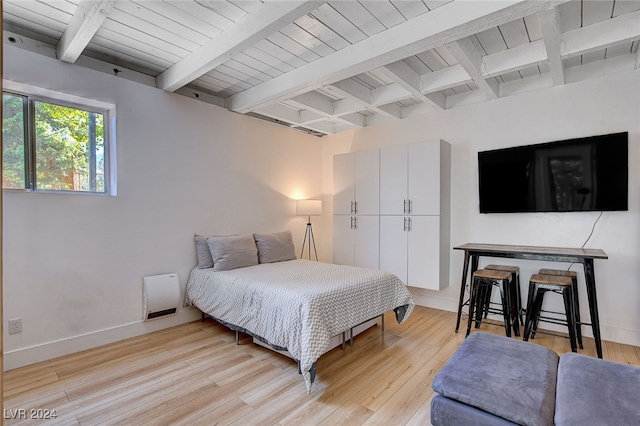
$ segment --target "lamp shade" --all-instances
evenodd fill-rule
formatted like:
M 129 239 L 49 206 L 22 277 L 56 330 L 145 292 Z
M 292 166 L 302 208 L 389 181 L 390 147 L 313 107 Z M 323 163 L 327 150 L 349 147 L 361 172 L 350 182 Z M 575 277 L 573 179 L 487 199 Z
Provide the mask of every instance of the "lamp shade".
M 304 216 L 318 216 L 322 214 L 322 200 L 297 200 L 297 215 Z

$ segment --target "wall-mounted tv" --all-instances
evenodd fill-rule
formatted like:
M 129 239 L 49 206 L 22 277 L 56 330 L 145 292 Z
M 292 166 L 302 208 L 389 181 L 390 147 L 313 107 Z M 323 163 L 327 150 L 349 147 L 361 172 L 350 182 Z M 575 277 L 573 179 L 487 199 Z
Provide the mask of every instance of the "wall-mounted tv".
M 628 132 L 618 133 L 487 151 L 478 152 L 480 213 L 545 212 L 598 211 L 628 211 Z

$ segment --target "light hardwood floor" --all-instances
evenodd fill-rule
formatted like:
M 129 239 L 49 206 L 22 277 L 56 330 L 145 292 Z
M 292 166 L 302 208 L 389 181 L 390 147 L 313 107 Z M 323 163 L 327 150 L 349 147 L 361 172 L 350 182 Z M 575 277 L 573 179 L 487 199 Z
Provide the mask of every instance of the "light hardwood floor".
M 387 314 L 384 335 L 377 326 L 356 337 L 352 346 L 343 351 L 337 348 L 318 359 L 316 382 L 308 395 L 295 361 L 253 344 L 248 337 L 235 344 L 235 334 L 215 321 L 194 322 L 94 349 L 6 372 L 4 376 L 5 424 L 56 424 L 69 425 L 122 424 L 127 425 L 150 424 L 321 425 L 429 425 L 432 379 L 464 339 L 464 332 L 454 333 L 455 313 L 418 307 L 404 324 L 398 325 L 392 313 Z M 604 358 L 640 367 L 640 348 L 608 342 L 603 342 Z M 570 350 L 568 340 L 539 333 L 534 342 L 562 353 Z M 28 417 L 32 409 L 55 410 L 56 418 L 49 421 L 12 419 L 22 408 Z M 582 353 L 595 356 L 594 341 L 587 338 Z M 503 328 L 483 324 L 481 330 L 503 335 Z

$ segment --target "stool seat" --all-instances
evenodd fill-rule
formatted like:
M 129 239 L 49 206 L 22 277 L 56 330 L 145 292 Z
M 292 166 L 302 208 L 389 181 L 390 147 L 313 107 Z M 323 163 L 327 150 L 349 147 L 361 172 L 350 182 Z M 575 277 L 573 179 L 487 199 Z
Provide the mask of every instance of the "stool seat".
M 500 265 L 492 264 L 484 267 L 484 269 L 494 270 L 507 271 L 511 273 L 519 273 L 519 267 L 515 266 Z
M 565 270 L 545 269 L 540 269 L 538 273 L 541 274 L 545 275 L 564 276 L 572 278 L 577 278 L 577 273 L 574 271 Z
M 480 270 L 476 270 L 473 275 L 475 277 L 498 280 L 505 280 L 510 278 L 511 274 L 510 272 L 504 271 L 492 270 L 482 269 Z
M 535 283 L 542 284 L 546 284 L 554 286 L 572 286 L 572 279 L 568 277 L 553 275 L 535 274 L 531 276 L 530 281 Z

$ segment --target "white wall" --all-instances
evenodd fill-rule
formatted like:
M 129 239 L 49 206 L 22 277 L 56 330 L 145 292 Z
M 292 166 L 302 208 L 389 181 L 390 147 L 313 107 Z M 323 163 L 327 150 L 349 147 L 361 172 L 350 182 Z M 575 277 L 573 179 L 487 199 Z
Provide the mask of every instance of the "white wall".
M 279 231 L 291 229 L 296 245 L 301 245 L 306 222 L 304 217 L 295 217 L 295 198 L 312 198 L 321 196 L 321 139 L 229 112 L 221 108 L 5 45 L 4 68 L 5 79 L 116 104 L 118 193 L 116 197 L 89 195 L 68 195 L 4 191 L 4 246 L 4 334 L 5 368 L 11 368 L 198 318 L 199 312 L 181 307 L 178 316 L 142 323 L 142 276 L 177 272 L 184 291 L 189 272 L 196 264 L 193 236 L 197 232 L 204 235 Z M 19 317 L 23 320 L 23 333 L 8 335 L 6 320 Z M 322 245 L 322 223 L 315 223 L 318 245 Z
M 323 153 L 323 191 L 330 207 L 332 188 L 332 158 L 334 154 L 435 139 L 444 139 L 452 145 L 451 247 L 470 242 L 552 246 L 581 247 L 590 233 L 599 212 L 519 214 L 478 214 L 477 152 L 485 150 L 553 141 L 577 137 L 625 131 L 629 131 L 629 212 L 604 212 L 586 247 L 603 249 L 610 259 L 596 261 L 595 265 L 602 335 L 604 339 L 640 346 L 640 189 L 640 76 L 640 70 L 611 76 L 453 109 L 339 134 L 324 138 Z M 450 286 L 441 292 L 413 289 L 416 302 L 420 304 L 455 311 L 459 294 L 463 257 L 462 251 L 451 250 Z M 540 267 L 570 266 L 562 264 L 502 260 L 506 263 L 519 264 L 524 282 Z M 331 215 L 325 215 L 324 257 L 331 259 L 332 224 Z M 582 317 L 588 320 L 588 306 L 584 290 L 581 296 Z M 577 265 L 571 268 L 581 272 L 581 268 Z M 483 258 L 481 266 L 488 261 Z

